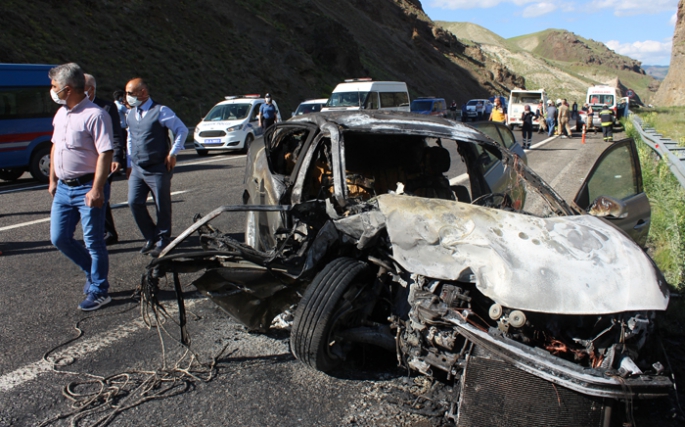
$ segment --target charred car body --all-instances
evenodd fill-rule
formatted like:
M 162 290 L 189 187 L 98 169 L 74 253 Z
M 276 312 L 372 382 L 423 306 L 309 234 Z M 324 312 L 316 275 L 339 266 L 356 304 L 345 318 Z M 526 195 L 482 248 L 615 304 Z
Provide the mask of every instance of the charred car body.
M 268 329 L 274 317 L 296 304 L 291 334 L 291 352 L 307 366 L 326 372 L 341 364 L 355 345 L 376 345 L 396 352 L 399 364 L 426 375 L 441 375 L 456 382 L 459 391 L 448 414 L 461 426 L 504 425 L 609 425 L 615 403 L 667 396 L 673 386 L 649 344 L 655 312 L 667 309 L 669 294 L 661 274 L 642 249 L 649 226 L 650 207 L 642 188 L 640 167 L 632 140 L 615 142 L 601 156 L 573 203 L 566 202 L 510 151 L 469 126 L 443 119 L 392 112 L 319 113 L 297 117 L 267 130 L 262 144 L 255 140 L 248 156 L 244 205 L 220 207 L 195 222 L 149 265 L 143 284 L 153 295 L 160 276 L 172 273 L 181 304 L 179 273 L 203 272 L 192 284 L 236 319 L 255 331 Z M 230 212 L 247 212 L 244 244 L 211 225 L 213 219 Z M 451 186 L 444 174 L 451 166 L 447 144 L 453 144 L 469 175 L 469 186 Z M 198 231 L 203 250 L 183 251 L 178 245 Z

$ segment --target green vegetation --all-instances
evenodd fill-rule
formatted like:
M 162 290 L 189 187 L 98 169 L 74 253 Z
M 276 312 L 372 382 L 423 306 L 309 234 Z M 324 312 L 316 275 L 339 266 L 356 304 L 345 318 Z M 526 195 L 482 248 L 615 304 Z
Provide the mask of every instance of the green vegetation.
M 658 159 L 648 145 L 644 143 L 630 121 L 625 121 L 624 125 L 628 136 L 632 137 L 637 142 L 645 191 L 649 198 L 651 206 L 651 225 L 647 244 L 651 256 L 664 274 L 667 281 L 679 290 L 685 290 L 685 189 L 682 188 L 669 169 L 666 161 Z
M 680 146 L 685 146 L 685 107 L 661 107 L 639 114 L 646 125 L 653 128 L 659 133 L 678 142 Z

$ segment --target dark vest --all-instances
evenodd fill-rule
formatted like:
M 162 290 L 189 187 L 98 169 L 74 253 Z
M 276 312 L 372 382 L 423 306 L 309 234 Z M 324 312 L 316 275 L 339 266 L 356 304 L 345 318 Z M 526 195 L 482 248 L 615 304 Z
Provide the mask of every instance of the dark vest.
M 602 125 L 603 126 L 609 126 L 613 124 L 613 111 L 609 109 L 605 109 L 600 112 L 600 117 Z
M 162 106 L 153 101 L 152 106 L 140 121 L 137 117 L 137 108 L 134 108 L 129 111 L 127 118 L 128 129 L 131 139 L 131 160 L 138 166 L 144 169 L 152 171 L 165 171 L 164 161 L 170 150 L 170 144 L 167 127 L 162 126 L 159 122 L 159 116 Z

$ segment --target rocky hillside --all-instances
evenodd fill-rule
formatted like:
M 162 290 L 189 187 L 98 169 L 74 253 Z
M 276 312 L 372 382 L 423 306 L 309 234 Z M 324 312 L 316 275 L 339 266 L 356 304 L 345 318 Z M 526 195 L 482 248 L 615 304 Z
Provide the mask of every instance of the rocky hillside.
M 188 125 L 194 125 L 207 110 L 226 95 L 271 92 L 287 116 L 305 98 L 326 97 L 342 79 L 367 76 L 377 80 L 399 80 L 408 82 L 411 96 L 434 95 L 461 102 L 525 84 L 523 79 L 495 61 L 477 46 L 460 42 L 454 35 L 436 26 L 424 13 L 418 0 L 337 0 L 281 0 L 274 2 L 251 0 L 169 0 L 163 3 L 138 0 L 33 0 L 3 0 L 3 12 L 0 17 L 0 62 L 53 63 L 76 62 L 98 79 L 98 94 L 107 97 L 134 76 L 142 76 L 151 84 L 153 98 L 175 109 Z
M 632 89 L 644 100 L 650 100 L 659 84 L 653 77 L 645 74 L 639 61 L 617 54 L 609 49 L 602 43 L 583 38 L 571 32 L 553 29 L 509 39 L 505 39 L 480 26 L 471 23 L 447 22 L 435 22 L 454 34 L 461 40 L 471 40 L 492 58 L 519 75 L 525 76 L 527 87 L 532 89 L 545 88 L 553 99 L 558 97 L 579 100 L 584 98 L 588 86 L 596 84 L 619 84 Z
M 678 4 L 676 24 L 673 39 L 673 44 L 670 63 L 669 70 L 654 99 L 654 104 L 658 106 L 681 106 L 685 105 L 685 68 L 685 5 L 684 0 L 680 0 Z

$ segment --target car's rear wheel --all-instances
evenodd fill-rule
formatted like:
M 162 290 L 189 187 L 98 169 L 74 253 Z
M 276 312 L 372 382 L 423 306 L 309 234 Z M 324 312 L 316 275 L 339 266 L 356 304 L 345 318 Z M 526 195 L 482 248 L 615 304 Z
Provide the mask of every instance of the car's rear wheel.
M 208 150 L 198 149 L 196 149 L 198 156 L 204 156 L 208 155 Z
M 340 337 L 337 333 L 349 329 L 360 326 L 365 317 L 363 308 L 368 306 L 370 297 L 369 293 L 374 282 L 374 277 L 368 264 L 351 258 L 337 258 L 320 271 L 306 290 L 296 310 L 291 336 L 291 350 L 296 358 L 312 368 L 324 372 L 330 371 L 343 362 L 354 344 Z
M 5 169 L 0 169 L 0 178 L 1 180 L 10 181 L 14 181 L 21 177 L 25 171 L 24 169 L 20 168 L 9 168 Z
M 33 178 L 42 183 L 46 183 L 49 182 L 50 168 L 50 159 L 51 147 L 47 146 L 38 149 L 32 156 L 30 161 L 29 170 Z

